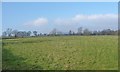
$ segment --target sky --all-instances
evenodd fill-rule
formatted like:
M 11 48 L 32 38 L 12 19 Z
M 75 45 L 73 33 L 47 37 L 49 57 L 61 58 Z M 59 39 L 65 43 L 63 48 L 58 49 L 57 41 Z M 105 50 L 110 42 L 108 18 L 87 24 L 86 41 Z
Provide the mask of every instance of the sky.
M 2 0 L 2 2 L 119 2 L 119 0 Z
M 87 28 L 90 30 L 96 30 L 111 29 L 115 30 L 118 29 L 118 23 L 117 19 L 118 15 L 118 3 L 116 2 L 3 2 L 2 5 L 2 31 L 4 31 L 8 28 L 12 28 L 13 30 L 15 29 L 23 31 L 37 31 L 41 33 L 48 33 L 53 29 L 55 28 L 59 30 L 60 31 L 64 32 L 68 32 L 70 30 L 77 32 L 77 28 L 79 27 L 83 27 L 83 29 Z

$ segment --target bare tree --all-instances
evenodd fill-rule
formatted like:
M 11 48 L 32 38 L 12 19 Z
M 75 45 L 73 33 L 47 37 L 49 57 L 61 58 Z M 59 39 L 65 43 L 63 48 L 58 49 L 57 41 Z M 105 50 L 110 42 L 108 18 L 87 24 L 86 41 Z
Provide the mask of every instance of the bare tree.
M 6 31 L 6 32 L 8 35 L 8 37 L 10 37 L 12 33 L 12 29 L 10 28 L 9 27 Z

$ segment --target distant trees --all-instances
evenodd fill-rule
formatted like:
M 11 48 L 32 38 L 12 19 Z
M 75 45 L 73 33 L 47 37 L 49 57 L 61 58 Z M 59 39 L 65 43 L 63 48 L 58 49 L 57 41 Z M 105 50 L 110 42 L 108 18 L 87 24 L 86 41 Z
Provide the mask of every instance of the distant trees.
M 12 29 L 10 28 L 9 27 L 6 31 L 6 32 L 8 36 L 9 37 L 10 37 L 12 33 Z
M 69 31 L 69 35 L 72 35 L 72 31 L 70 29 Z
M 23 31 L 13 30 L 10 28 L 9 28 L 5 31 L 2 33 L 2 37 L 10 37 L 8 38 L 12 37 L 16 37 L 14 38 L 19 37 L 29 37 L 34 35 L 35 36 L 54 36 L 67 35 L 84 35 L 82 36 L 87 35 L 118 35 L 118 32 L 120 35 L 120 29 L 119 31 L 117 30 L 106 29 L 99 31 L 90 31 L 90 30 L 86 28 L 87 29 L 83 29 L 82 27 L 79 27 L 77 32 L 75 32 L 71 30 L 68 31 L 68 33 L 63 33 L 55 28 L 48 34 L 46 33 L 39 33 L 36 31 L 30 32 L 32 31 Z
M 55 28 L 48 34 L 55 35 L 57 34 L 57 29 Z
M 17 37 L 27 37 L 27 32 L 25 31 L 20 31 L 17 33 Z
M 18 31 L 17 30 L 13 30 L 12 33 L 13 35 L 14 33 L 14 37 L 18 37 L 17 36 Z
M 38 36 L 42 36 L 44 34 L 40 33 L 39 32 Z
M 84 28 L 83 35 L 91 35 L 93 33 L 86 28 L 85 30 Z
M 15 36 L 19 37 L 23 37 L 23 33 L 21 31 L 17 32 L 17 35 Z
M 31 33 L 33 32 L 29 31 L 27 32 L 27 36 L 31 36 Z
M 97 31 L 93 31 L 92 35 L 98 35 L 100 33 Z
M 76 35 L 76 33 L 74 31 L 70 30 L 69 29 L 68 35 Z
M 23 31 L 13 30 L 10 28 L 7 29 L 7 30 L 2 33 L 2 37 L 16 37 L 14 38 L 19 37 L 27 37 L 31 35 L 31 31 L 25 32 L 27 31 Z
M 55 28 L 48 34 L 51 35 L 55 36 L 58 35 L 62 35 L 62 32 L 58 30 Z
M 77 34 L 80 35 L 82 35 L 82 29 L 84 28 L 80 27 L 79 26 Z
M 37 31 L 33 31 L 33 33 L 36 37 L 37 35 Z
M 106 29 L 101 32 L 103 36 L 104 35 L 108 35 L 115 34 L 113 33 L 115 32 L 110 29 Z
M 2 37 L 6 37 L 7 36 L 7 32 L 3 32 L 2 35 Z

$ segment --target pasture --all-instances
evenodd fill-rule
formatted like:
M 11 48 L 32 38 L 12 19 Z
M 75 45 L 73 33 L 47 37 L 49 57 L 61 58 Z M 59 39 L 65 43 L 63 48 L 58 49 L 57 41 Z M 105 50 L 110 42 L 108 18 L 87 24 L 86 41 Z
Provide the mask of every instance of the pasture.
M 5 70 L 117 70 L 118 68 L 118 37 L 116 36 L 50 36 L 52 37 L 49 36 L 45 37 L 35 37 L 25 38 L 7 39 L 3 39 L 3 46 L 2 51 L 3 63 L 2 68 Z

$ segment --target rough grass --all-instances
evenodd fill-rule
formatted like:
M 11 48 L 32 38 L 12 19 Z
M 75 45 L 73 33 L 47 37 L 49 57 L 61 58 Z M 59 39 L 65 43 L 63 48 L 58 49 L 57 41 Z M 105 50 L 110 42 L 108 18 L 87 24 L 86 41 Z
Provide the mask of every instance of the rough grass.
M 0 72 L 2 69 L 2 39 L 0 37 Z
M 117 70 L 118 68 L 118 37 L 116 36 L 57 36 L 53 37 L 46 37 L 26 38 L 8 39 L 3 39 L 3 61 L 3 69 L 7 69 L 11 70 L 15 69 L 22 70 L 60 70 Z

